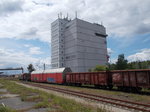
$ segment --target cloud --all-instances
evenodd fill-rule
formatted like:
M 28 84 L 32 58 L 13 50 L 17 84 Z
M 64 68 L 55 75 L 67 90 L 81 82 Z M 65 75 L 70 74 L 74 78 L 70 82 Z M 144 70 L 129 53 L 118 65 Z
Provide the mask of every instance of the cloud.
M 113 58 L 109 60 L 109 63 L 114 64 L 117 62 L 117 58 Z
M 32 46 L 28 44 L 24 44 L 24 47 L 30 48 L 28 47 Z
M 75 19 L 75 11 L 79 12 L 78 13 L 78 18 L 83 19 L 92 23 L 99 23 L 103 22 L 103 24 L 106 28 L 107 33 L 109 37 L 113 36 L 116 40 L 116 41 L 120 40 L 120 45 L 128 45 L 135 41 L 132 37 L 139 35 L 150 34 L 150 10 L 149 3 L 150 5 L 150 0 L 131 0 L 133 1 L 127 0 L 98 0 L 100 1 L 94 0 L 1 0 L 0 3 L 0 38 L 7 38 L 20 39 L 33 40 L 37 39 L 43 42 L 50 43 L 51 37 L 51 26 L 50 26 L 53 21 L 57 19 L 58 12 L 62 12 L 66 16 L 68 12 L 70 18 Z M 24 60 L 27 62 L 37 62 L 40 58 L 35 58 L 31 55 L 41 54 L 42 52 L 40 49 L 35 47 L 26 45 L 25 47 L 29 48 L 29 52 L 28 54 L 22 51 L 18 51 L 14 50 L 6 49 L 6 51 L 1 49 L 0 61 L 4 63 L 9 66 L 13 63 L 21 64 L 25 62 L 21 60 Z M 141 59 L 138 53 L 140 53 L 148 59 L 147 55 L 146 50 L 144 51 L 140 51 L 137 53 L 129 56 L 129 60 L 133 60 L 138 54 L 138 58 Z M 108 48 L 108 53 L 113 53 L 112 49 Z M 145 42 L 149 41 L 149 37 L 142 40 L 146 41 Z M 7 64 L 9 60 L 11 64 Z M 133 59 L 130 57 L 134 57 Z M 116 59 L 111 59 L 114 60 Z
M 127 58 L 130 62 L 133 61 L 143 61 L 150 60 L 150 49 L 143 49 L 138 52 L 134 54 L 127 57 Z
M 107 48 L 108 55 L 110 55 L 114 52 L 111 48 Z
M 32 54 L 39 55 L 37 54 L 42 54 L 43 53 L 40 49 L 40 47 L 32 47 L 29 49 L 29 53 Z
M 31 28 L 26 32 L 22 34 L 28 36 L 32 36 L 36 35 L 38 30 L 36 28 L 33 27 Z
M 50 65 L 51 61 L 50 57 L 46 57 L 48 58 L 41 59 L 35 63 L 35 66 L 36 70 L 43 70 L 44 68 L 44 63 L 45 65 L 45 69 L 50 69 L 51 67 L 51 63 Z
M 0 16 L 6 16 L 13 13 L 20 11 L 23 11 L 22 6 L 24 2 L 21 0 L 10 0 L 12 1 L 6 0 L 1 0 L 0 3 Z
M 16 8 L 12 9 L 12 11 L 16 13 L 13 13 L 10 17 L 9 15 L 5 17 L 0 18 L 0 23 L 2 23 L 0 27 L 1 31 L 0 32 L 0 38 L 6 37 L 4 38 L 33 39 L 38 39 L 41 41 L 46 42 L 50 42 L 51 37 L 50 28 L 50 23 L 57 19 L 57 15 L 60 11 L 61 12 L 66 16 L 68 12 L 69 13 L 69 17 L 74 18 L 75 18 L 75 11 L 78 11 L 78 17 L 93 23 L 94 22 L 102 23 L 100 22 L 103 21 L 103 23 L 106 28 L 107 32 L 109 36 L 122 37 L 129 37 L 140 34 L 140 35 L 150 33 L 150 15 L 150 6 L 149 8 L 150 1 L 148 0 L 142 1 L 144 0 L 135 0 L 131 1 L 127 0 L 126 1 L 122 0 L 107 0 L 103 1 L 91 0 L 77 0 L 79 1 L 71 0 L 47 0 L 40 0 L 34 1 L 28 0 L 24 0 L 24 3 L 22 0 L 10 1 L 7 0 L 6 5 L 8 2 L 8 6 L 3 8 L 3 14 L 8 14 L 4 12 L 10 12 L 8 8 L 7 7 L 15 6 Z M 51 5 L 46 5 L 49 4 Z M 2 8 L 1 11 L 2 13 Z
M 4 49 L 0 48 L 0 64 L 1 62 L 0 66 L 1 68 L 10 67 L 18 67 L 22 66 L 22 67 L 26 68 L 28 64 L 32 63 L 35 67 L 35 68 L 39 68 L 35 65 L 40 65 L 42 61 L 44 63 L 46 63 L 50 68 L 50 57 L 43 58 L 37 57 L 39 58 L 36 58 L 32 55 L 30 55 L 25 52 L 21 51 L 17 51 L 13 49 Z
M 19 66 L 22 65 L 24 66 L 30 63 L 33 63 L 37 61 L 38 59 L 37 58 L 33 58 L 33 57 L 21 51 L 17 52 L 16 50 L 10 49 L 0 49 L 0 63 L 1 63 L 6 66 L 17 65 Z
M 114 35 L 118 37 L 130 37 L 134 35 L 146 33 L 150 33 L 150 31 L 140 32 L 150 27 L 150 24 L 145 22 L 144 22 L 146 18 L 150 18 L 149 14 L 150 14 L 149 9 L 150 11 L 150 8 L 148 4 L 150 3 L 150 1 L 144 1 L 144 2 L 141 0 L 132 1 L 126 0 L 127 1 L 119 0 L 112 0 L 100 1 L 96 2 L 95 0 L 94 1 L 88 0 L 86 4 L 87 4 L 87 7 L 84 9 L 88 9 L 84 12 L 83 11 L 84 17 L 93 22 L 93 20 L 94 20 L 100 23 L 100 21 L 103 21 L 105 26 L 106 26 L 109 36 Z M 91 5 L 93 6 L 90 6 Z M 87 8 L 88 7 L 90 8 Z M 91 13 L 92 12 L 94 13 Z M 87 14 L 84 14 L 85 13 Z M 142 26 L 144 27 L 141 27 Z

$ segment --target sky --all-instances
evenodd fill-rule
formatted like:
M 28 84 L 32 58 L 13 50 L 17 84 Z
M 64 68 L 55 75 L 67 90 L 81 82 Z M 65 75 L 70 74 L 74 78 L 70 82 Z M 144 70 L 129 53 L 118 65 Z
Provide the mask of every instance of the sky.
M 51 62 L 51 23 L 58 18 L 58 13 L 62 13 L 65 18 L 68 14 L 71 19 L 75 19 L 75 13 L 77 10 L 78 18 L 93 23 L 97 23 L 102 24 L 106 27 L 107 35 L 108 33 L 107 41 L 108 53 L 110 56 L 110 62 L 115 63 L 119 54 L 124 54 L 126 59 L 130 62 L 133 61 L 139 61 L 150 60 L 150 10 L 149 3 L 150 5 L 150 0 L 0 0 L 0 68 L 17 67 L 22 67 L 26 68 L 31 62 L 35 67 L 37 69 L 42 69 L 45 62 L 46 68 L 50 68 Z

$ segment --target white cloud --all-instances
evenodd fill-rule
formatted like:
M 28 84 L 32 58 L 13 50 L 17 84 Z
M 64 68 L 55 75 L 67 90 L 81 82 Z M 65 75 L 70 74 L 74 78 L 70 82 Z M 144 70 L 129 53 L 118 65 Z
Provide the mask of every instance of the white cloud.
M 22 11 L 22 6 L 24 2 L 22 1 L 24 0 L 10 0 L 12 1 L 8 0 L 1 0 L 0 3 L 0 16 L 6 16 L 13 13 L 20 11 Z
M 45 42 L 50 42 L 50 23 L 56 19 L 59 12 L 61 12 L 66 15 L 68 13 L 71 18 L 75 17 L 74 11 L 78 11 L 78 17 L 82 19 L 84 19 L 91 22 L 96 22 L 101 23 L 102 20 L 107 29 L 108 35 L 114 35 L 118 37 L 130 37 L 137 34 L 143 34 L 150 33 L 149 28 L 150 30 L 150 6 L 149 8 L 150 1 L 148 0 L 131 0 L 133 1 L 127 0 L 107 0 L 103 1 L 91 0 L 60 0 L 36 0 L 35 2 L 31 0 L 24 0 L 21 4 L 19 0 L 15 0 L 15 5 L 14 2 L 9 2 L 8 6 L 7 7 L 11 6 L 13 10 L 14 8 L 15 13 L 10 11 L 9 15 L 1 17 L 0 20 L 1 25 L 0 26 L 0 38 L 6 37 L 7 38 L 13 38 L 34 39 L 38 39 Z M 1 5 L 7 4 L 8 0 L 1 2 Z M 18 7 L 18 9 L 15 9 L 16 3 Z M 5 10 L 1 10 L 1 12 L 5 13 Z
M 110 55 L 114 52 L 111 48 L 107 48 L 108 55 Z
M 48 58 L 41 59 L 37 62 L 35 64 L 35 68 L 38 70 L 44 69 L 44 63 L 45 65 L 46 70 L 47 69 L 51 68 L 51 63 L 50 65 L 51 61 L 50 57 L 46 57 Z
M 36 55 L 41 54 L 43 53 L 40 49 L 40 47 L 32 47 L 29 49 L 29 53 L 32 54 L 38 54 Z
M 110 57 L 109 63 L 112 63 L 110 64 L 115 63 L 117 62 L 117 58 L 113 58 L 111 59 Z
M 14 64 L 17 65 L 18 63 L 19 66 L 22 65 L 24 66 L 30 63 L 33 63 L 39 60 L 37 58 L 33 58 L 33 57 L 25 53 L 20 51 L 18 53 L 16 50 L 10 49 L 0 49 L 0 63 L 1 63 L 6 66 L 9 66 L 10 64 L 10 66 Z
M 0 47 L 0 64 L 1 62 L 0 66 L 1 68 L 10 67 L 18 67 L 22 66 L 22 67 L 26 68 L 28 64 L 32 63 L 35 67 L 36 69 L 40 69 L 35 65 L 41 65 L 41 62 L 46 64 L 49 69 L 50 67 L 50 57 L 43 58 L 37 57 L 39 58 L 36 58 L 32 55 L 30 55 L 25 52 L 21 51 L 17 51 L 13 49 L 1 49 Z
M 124 42 L 126 46 L 132 41 L 130 37 L 137 35 L 141 35 L 150 33 L 150 10 L 149 3 L 150 5 L 150 0 L 131 0 L 133 1 L 127 0 L 87 0 L 0 0 L 0 38 L 13 38 L 30 40 L 31 39 L 37 39 L 44 42 L 50 42 L 51 37 L 50 28 L 50 23 L 57 19 L 57 15 L 60 11 L 66 16 L 69 12 L 69 17 L 74 18 L 75 16 L 75 11 L 78 11 L 78 18 L 86 20 L 93 23 L 94 22 L 101 23 L 102 20 L 109 36 L 122 37 L 124 38 L 120 39 L 116 39 Z M 31 55 L 36 54 L 42 54 L 43 52 L 38 47 L 34 47 L 29 45 L 25 45 L 25 47 L 29 48 L 29 54 L 22 51 L 17 51 L 8 49 L 4 50 L 5 49 L 0 49 L 0 62 L 10 66 L 9 62 L 12 64 L 27 64 L 33 62 L 37 62 L 44 59 L 35 58 Z M 131 60 L 141 59 L 149 59 L 149 54 L 145 51 L 147 50 L 143 50 L 139 52 L 128 57 L 130 61 Z M 49 62 L 49 57 L 42 62 L 43 63 Z M 113 53 L 112 49 L 108 48 L 108 53 Z M 149 37 L 147 40 L 145 37 L 144 41 L 149 41 Z M 112 59 L 112 62 L 115 62 L 115 59 Z M 2 64 L 0 66 L 4 66 Z
M 131 61 L 141 61 L 150 60 L 150 49 L 143 49 L 138 52 L 134 54 L 127 57 L 128 60 Z
M 31 46 L 32 45 L 26 44 L 25 43 L 24 47 L 28 47 L 27 48 Z

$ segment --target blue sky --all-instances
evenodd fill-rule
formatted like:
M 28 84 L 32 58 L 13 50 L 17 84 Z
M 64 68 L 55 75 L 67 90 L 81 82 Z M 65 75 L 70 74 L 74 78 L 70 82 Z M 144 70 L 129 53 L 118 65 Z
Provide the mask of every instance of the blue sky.
M 51 52 L 50 48 L 51 42 L 51 31 L 50 26 L 53 21 L 57 19 L 58 13 L 62 12 L 63 16 L 66 16 L 68 12 L 70 18 L 73 19 L 75 18 L 75 11 L 79 12 L 78 13 L 78 18 L 88 21 L 92 23 L 100 23 L 102 22 L 106 29 L 108 35 L 107 39 L 108 53 L 110 56 L 111 62 L 116 62 L 118 54 L 124 53 L 126 58 L 130 61 L 145 60 L 150 60 L 150 6 L 149 8 L 150 0 L 105 0 L 103 1 L 93 0 L 35 0 L 0 0 L 0 54 L 0 68 L 13 67 L 19 67 L 21 66 L 25 68 L 31 63 L 35 66 L 36 69 L 42 69 L 45 62 L 47 68 L 50 68 L 51 62 Z
M 107 40 L 108 44 L 108 48 L 111 48 L 112 52 L 111 50 L 111 57 L 113 60 L 114 62 L 117 58 L 119 53 L 120 54 L 123 54 L 121 53 L 125 54 L 126 58 L 128 57 L 128 60 L 131 61 L 146 60 L 150 60 L 150 58 L 147 57 L 146 59 L 142 58 L 142 55 L 141 56 L 140 53 L 142 54 L 142 53 L 143 49 L 145 52 L 145 50 L 149 52 L 146 54 L 144 54 L 149 56 L 150 54 L 149 50 L 150 48 L 150 34 L 146 34 L 144 35 L 139 35 L 131 37 L 133 39 L 126 40 L 118 38 L 120 39 L 118 39 L 114 37 L 108 37 Z M 132 56 L 132 58 L 129 58 L 129 56 Z M 137 56 L 137 60 L 135 59 Z

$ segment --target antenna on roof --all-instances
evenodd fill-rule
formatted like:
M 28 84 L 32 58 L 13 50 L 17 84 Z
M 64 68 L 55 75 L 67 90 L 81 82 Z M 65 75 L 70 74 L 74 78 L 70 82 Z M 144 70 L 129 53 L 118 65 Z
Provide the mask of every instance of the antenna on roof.
M 43 65 L 45 71 L 46 66 L 45 63 Z
M 75 11 L 75 18 L 77 18 L 77 11 Z
M 67 14 L 67 17 L 66 17 L 68 21 L 68 12 Z
M 103 25 L 103 22 L 101 20 L 101 25 Z
M 58 20 L 59 18 L 59 13 L 58 15 Z
M 62 20 L 62 13 L 60 11 L 60 17 Z

